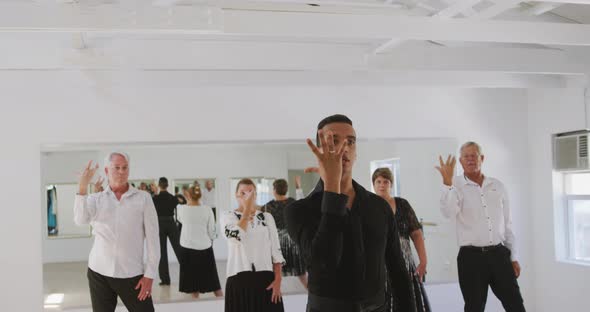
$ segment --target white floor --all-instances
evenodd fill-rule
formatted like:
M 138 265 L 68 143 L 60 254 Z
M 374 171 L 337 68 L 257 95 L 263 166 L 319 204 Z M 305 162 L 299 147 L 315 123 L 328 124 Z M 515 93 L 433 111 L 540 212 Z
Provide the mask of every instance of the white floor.
M 63 294 L 63 301 L 58 304 L 45 303 L 45 311 L 53 311 L 88 308 L 90 305 L 90 298 L 88 284 L 86 276 L 87 268 L 87 262 L 70 262 L 68 263 L 53 263 L 44 265 L 43 287 L 44 291 L 44 300 L 47 300 L 48 296 L 52 294 Z M 179 267 L 177 263 L 170 263 L 171 286 L 158 286 L 159 280 L 154 280 L 152 297 L 155 304 L 163 304 L 177 302 L 188 302 L 212 300 L 218 299 L 211 293 L 201 295 L 199 299 L 195 299 L 189 294 L 181 293 L 178 289 Z M 301 294 L 306 294 L 306 290 L 296 277 L 284 277 L 282 285 L 282 291 L 284 295 Z M 217 263 L 217 265 L 222 289 L 225 289 L 225 270 L 226 264 L 224 260 Z
M 63 294 L 63 300 L 60 304 L 52 305 L 45 304 L 45 311 L 91 312 L 88 285 L 86 277 L 87 263 L 83 262 L 44 264 L 44 300 L 51 294 Z M 198 299 L 193 299 L 190 295 L 178 292 L 178 285 L 179 265 L 170 263 L 170 270 L 172 282 L 171 286 L 157 286 L 157 279 L 153 288 L 153 297 L 157 312 L 177 312 L 194 311 L 223 312 L 224 308 L 223 299 L 215 298 L 212 293 L 203 295 Z M 463 311 L 463 302 L 458 284 L 453 282 L 446 284 L 432 284 L 426 285 L 428 295 L 434 312 L 458 312 Z M 308 297 L 305 290 L 296 277 L 285 277 L 283 281 L 282 289 L 284 294 L 285 310 L 289 312 L 305 311 L 305 305 Z M 497 312 L 504 311 L 499 302 L 490 290 L 488 297 L 486 312 Z M 217 262 L 222 289 L 225 287 L 225 262 Z M 116 312 L 127 311 L 121 303 Z

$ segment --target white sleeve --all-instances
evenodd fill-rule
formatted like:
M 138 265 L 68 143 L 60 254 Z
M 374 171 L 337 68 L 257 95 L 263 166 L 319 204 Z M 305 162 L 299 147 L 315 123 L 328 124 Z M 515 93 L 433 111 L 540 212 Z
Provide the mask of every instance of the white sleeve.
M 75 195 L 74 212 L 74 220 L 75 224 L 79 226 L 88 224 L 93 221 L 96 214 L 96 196 L 80 195 Z
M 505 230 L 505 239 L 504 244 L 511 252 L 511 261 L 517 261 L 517 253 L 516 246 L 515 237 L 514 233 L 512 229 L 512 225 L 511 209 L 509 200 L 507 192 L 503 184 L 502 185 L 502 205 L 504 218 Z
M 296 200 L 299 200 L 304 198 L 305 196 L 302 189 L 300 188 L 296 188 Z
M 153 279 L 156 277 L 160 258 L 160 250 L 159 229 L 157 213 L 152 199 L 150 195 L 146 193 L 144 208 L 144 226 L 146 245 L 147 262 L 145 266 L 144 276 Z
M 208 209 L 208 224 L 207 222 L 208 232 L 209 238 L 212 240 L 216 239 L 218 235 L 217 233 L 217 229 L 215 220 L 213 212 L 211 207 L 207 207 Z
M 270 236 L 272 261 L 274 264 L 279 263 L 284 264 L 285 260 L 282 254 L 279 241 L 278 233 L 275 221 L 273 217 L 270 213 L 264 213 L 265 219 L 267 222 Z
M 224 234 L 228 241 L 232 243 L 241 243 L 242 239 L 247 235 L 247 232 L 237 225 L 239 220 L 237 216 L 231 211 L 224 213 L 221 219 L 221 225 L 224 231 Z
M 176 217 L 179 223 L 184 223 L 184 218 L 185 218 L 184 214 L 185 206 L 183 205 L 177 205 L 176 210 Z
M 449 187 L 449 186 L 443 184 L 440 189 L 441 189 L 440 202 L 440 210 L 444 217 L 449 218 L 456 216 L 460 210 L 460 196 L 456 189 L 454 185 Z

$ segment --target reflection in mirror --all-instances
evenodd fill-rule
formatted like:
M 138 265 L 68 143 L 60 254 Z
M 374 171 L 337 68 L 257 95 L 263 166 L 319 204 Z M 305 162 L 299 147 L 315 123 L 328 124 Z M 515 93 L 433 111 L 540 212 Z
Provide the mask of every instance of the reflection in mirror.
M 73 218 L 73 202 L 71 200 L 78 190 L 78 184 L 48 184 L 46 187 L 47 211 L 47 235 L 51 238 L 68 238 L 90 236 L 90 225 L 75 225 Z
M 141 182 L 157 184 L 157 177 L 168 177 L 170 193 L 181 193 L 184 186 L 198 181 L 202 189 L 208 180 L 212 181 L 212 192 L 218 217 L 222 212 L 236 209 L 235 188 L 239 176 L 254 178 L 258 191 L 258 205 L 262 206 L 273 198 L 273 180 L 284 179 L 288 181 L 288 196 L 295 198 L 295 177 L 301 176 L 301 187 L 305 195 L 309 194 L 319 179 L 318 173 L 303 173 L 305 168 L 316 165 L 315 157 L 304 142 L 269 142 L 265 143 L 200 144 L 195 143 L 68 145 L 42 147 L 42 182 L 41 186 L 43 225 L 43 232 L 48 231 L 52 224 L 57 230 L 57 238 L 65 234 L 67 221 L 73 224 L 72 208 L 78 179 L 78 173 L 90 160 L 99 161 L 101 167 L 92 183 L 96 181 L 99 174 L 104 178 L 103 160 L 108 152 L 121 149 L 131 155 L 129 180 L 139 188 Z M 457 249 L 454 230 L 449 221 L 443 218 L 438 209 L 440 177 L 433 167 L 439 154 L 455 153 L 457 144 L 453 139 L 426 139 L 408 140 L 375 139 L 368 141 L 358 140 L 354 179 L 368 190 L 372 190 L 371 175 L 374 166 L 390 166 L 394 172 L 396 183 L 394 191 L 409 201 L 424 225 L 425 242 L 429 260 L 428 265 L 427 286 L 456 281 L 456 259 Z M 56 305 L 63 310 L 90 307 L 90 298 L 86 274 L 93 237 L 77 237 L 69 239 L 46 238 L 43 242 L 44 280 L 44 293 L 49 302 L 61 301 Z M 195 300 L 192 295 L 179 292 L 179 264 L 169 243 L 167 245 L 171 282 L 171 286 L 158 286 L 159 276 L 155 278 L 152 296 L 155 303 L 185 302 Z M 222 289 L 225 289 L 227 257 L 227 240 L 221 235 L 212 242 Z M 282 291 L 285 296 L 307 293 L 296 276 L 283 278 Z M 56 198 L 50 208 L 46 200 L 49 186 L 56 186 Z M 200 296 L 200 300 L 210 298 L 218 301 L 211 292 Z M 88 226 L 85 231 L 67 232 L 73 235 L 89 234 Z M 69 185 L 69 191 L 65 188 L 60 192 L 60 185 Z M 55 215 L 55 224 L 50 220 Z M 60 293 L 64 296 L 50 296 Z
M 201 203 L 211 208 L 213 212 L 215 220 L 217 221 L 217 217 L 216 192 L 216 183 L 215 178 L 194 178 L 192 179 L 176 179 L 171 181 L 173 186 L 174 191 L 174 195 L 178 198 L 180 204 L 186 204 L 186 199 L 183 193 L 192 185 L 199 185 L 201 189 L 202 195 L 201 199 Z

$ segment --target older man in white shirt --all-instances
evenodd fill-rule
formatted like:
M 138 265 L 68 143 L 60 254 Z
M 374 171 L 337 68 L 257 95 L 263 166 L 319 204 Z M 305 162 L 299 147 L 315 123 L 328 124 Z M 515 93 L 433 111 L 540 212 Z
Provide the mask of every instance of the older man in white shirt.
M 216 206 L 216 191 L 215 189 L 213 180 L 208 179 L 205 183 L 205 187 L 202 191 L 202 196 L 201 200 L 202 204 L 211 207 L 212 210 L 214 215 L 215 220 L 217 215 Z
M 455 158 L 449 156 L 445 162 L 439 156 L 440 166 L 436 167 L 442 175 L 443 183 L 440 204 L 442 213 L 446 218 L 455 218 L 458 242 L 461 247 L 457 258 L 458 266 L 459 282 L 465 303 L 464 312 L 484 311 L 487 302 L 488 284 L 508 312 L 520 312 L 525 310 L 517 279 L 520 274 L 520 266 L 517 259 L 517 252 L 508 197 L 503 183 L 496 179 L 483 174 L 480 169 L 484 159 L 480 146 L 474 142 L 467 142 L 460 148 L 460 162 L 464 170 L 464 176 L 454 176 Z
M 88 276 L 93 312 L 115 312 L 118 296 L 130 312 L 143 312 L 154 311 L 151 295 L 152 283 L 156 275 L 160 254 L 158 219 L 151 196 L 130 186 L 128 182 L 129 172 L 129 156 L 121 152 L 114 152 L 109 154 L 105 160 L 105 172 L 108 178 L 108 186 L 104 191 L 88 195 L 88 186 L 99 167 L 90 161 L 82 173 L 79 182 L 79 192 L 76 196 L 74 208 L 74 220 L 77 225 L 88 224 L 92 226 L 95 239 L 89 258 L 87 277 Z M 144 265 L 144 240 L 146 251 L 147 261 Z

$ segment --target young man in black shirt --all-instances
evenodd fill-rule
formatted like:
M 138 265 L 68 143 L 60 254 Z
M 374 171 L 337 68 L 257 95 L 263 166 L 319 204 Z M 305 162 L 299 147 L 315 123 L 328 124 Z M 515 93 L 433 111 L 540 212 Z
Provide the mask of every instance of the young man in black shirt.
M 413 311 L 410 301 L 409 284 L 409 277 L 402 258 L 399 239 L 392 211 L 387 202 L 378 196 L 366 190 L 352 179 L 352 168 L 356 159 L 356 135 L 350 119 L 343 115 L 334 115 L 323 119 L 318 125 L 317 139 L 318 147 L 308 138 L 307 143 L 317 159 L 321 180 L 311 194 L 287 207 L 285 218 L 289 235 L 299 246 L 306 259 L 308 267 L 309 289 L 307 312 L 321 311 L 356 312 L 381 312 L 387 310 L 385 291 L 388 274 L 394 291 L 400 299 L 396 304 L 396 311 Z
M 180 262 L 180 244 L 179 242 L 180 234 L 174 218 L 176 207 L 178 204 L 178 199 L 167 191 L 168 185 L 168 180 L 164 177 L 160 177 L 158 184 L 160 192 L 152 198 L 157 212 L 158 217 L 161 254 L 159 265 L 159 274 L 161 281 L 159 285 L 170 285 L 170 279 L 168 258 L 167 251 L 167 241 L 169 238 L 175 254 Z

